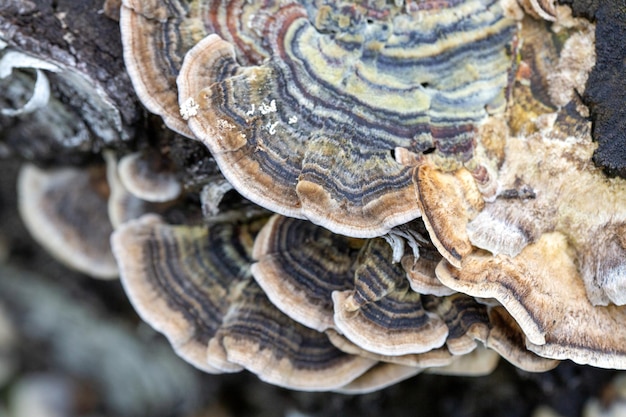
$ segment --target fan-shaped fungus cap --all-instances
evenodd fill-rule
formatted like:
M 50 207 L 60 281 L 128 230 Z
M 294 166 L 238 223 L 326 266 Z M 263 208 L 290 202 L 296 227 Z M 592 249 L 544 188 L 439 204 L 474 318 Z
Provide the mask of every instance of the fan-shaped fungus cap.
M 448 329 L 438 317 L 421 308 L 420 295 L 411 291 L 401 266 L 392 262 L 392 250 L 385 240 L 377 239 L 366 242 L 334 234 L 320 227 L 301 220 L 275 215 L 262 230 L 256 240 L 253 256 L 259 260 L 252 268 L 253 275 L 273 303 L 288 315 L 304 325 L 319 330 L 336 328 L 365 350 L 382 355 L 399 355 L 424 352 L 443 345 Z
M 167 225 L 154 216 L 148 215 L 138 220 L 126 223 L 115 232 L 112 239 L 115 254 L 120 266 L 122 281 L 131 301 L 144 320 L 166 335 L 178 353 L 194 365 L 209 372 L 237 371 L 243 367 L 257 373 L 260 378 L 277 385 L 306 390 L 327 390 L 343 386 L 374 365 L 376 361 L 343 353 L 333 346 L 325 335 L 297 324 L 275 308 L 252 279 L 249 273 L 254 225 L 240 226 L 229 224 L 215 224 L 211 228 Z
M 176 1 L 163 2 L 159 0 L 140 1 L 136 0 L 123 1 L 120 13 L 120 27 L 126 68 L 138 97 L 149 111 L 161 116 L 167 126 L 179 133 L 188 137 L 194 137 L 178 112 L 175 82 L 185 52 L 206 34 L 201 25 L 199 34 L 189 28 L 180 25 L 186 13 L 186 7 Z
M 235 297 L 248 280 L 248 248 L 239 243 L 251 239 L 249 230 L 232 227 L 216 227 L 209 231 L 205 227 L 171 226 L 164 223 L 156 215 L 146 215 L 128 222 L 118 228 L 111 238 L 114 253 L 120 267 L 120 277 L 125 290 L 135 309 L 144 321 L 166 336 L 178 354 L 193 365 L 208 372 L 238 371 L 241 367 L 228 362 L 226 358 L 212 358 L 213 367 L 207 364 L 207 345 L 217 332 L 230 305 L 229 298 Z
M 494 351 L 483 347 L 479 347 L 466 354 L 454 357 L 454 361 L 449 365 L 441 367 L 435 367 L 427 369 L 426 372 L 434 374 L 465 376 L 480 376 L 490 374 L 496 367 L 499 362 L 500 356 Z
M 120 159 L 118 166 L 118 171 L 119 177 L 123 185 L 134 195 L 143 200 L 151 202 L 162 202 L 174 200 L 182 193 L 182 185 L 164 157 L 155 151 L 136 152 L 126 155 Z
M 605 305 L 611 302 L 618 304 L 626 304 L 626 243 L 624 239 L 626 227 L 626 180 L 619 178 L 608 179 L 590 163 L 591 155 L 596 146 L 591 142 L 588 129 L 586 134 L 577 139 L 571 136 L 568 141 L 555 139 L 547 135 L 536 134 L 525 139 L 511 138 L 507 141 L 507 157 L 500 173 L 500 184 L 504 192 L 469 224 L 469 235 L 475 245 L 496 253 L 515 255 L 527 244 L 536 241 L 542 233 L 557 230 L 567 237 L 576 253 L 581 275 L 587 289 L 587 296 L 594 304 Z M 564 122 L 572 121 L 557 119 L 552 135 L 556 135 Z
M 106 151 L 102 153 L 106 163 L 106 171 L 107 181 L 110 189 L 110 193 L 107 205 L 109 219 L 115 230 L 124 223 L 130 220 L 136 219 L 147 213 L 154 213 L 156 208 L 154 204 L 141 199 L 130 193 L 120 180 L 118 170 L 118 161 L 116 155 L 111 151 Z
M 436 267 L 443 257 L 435 250 L 424 249 L 420 247 L 419 254 L 419 258 L 416 260 L 414 255 L 406 255 L 402 257 L 401 264 L 406 272 L 407 278 L 413 291 L 422 294 L 430 294 L 438 296 L 452 295 L 455 291 L 445 286 L 436 278 L 435 271 Z
M 575 264 L 572 249 L 564 235 L 557 233 L 545 233 L 535 243 L 528 245 L 515 259 L 503 255 L 491 256 L 481 253 L 469 255 L 463 262 L 461 269 L 457 269 L 442 261 L 437 270 L 438 277 L 447 286 L 476 297 L 496 298 L 517 322 L 526 336 L 528 349 L 543 357 L 557 359 L 570 359 L 578 363 L 601 367 L 622 369 L 626 368 L 626 337 L 621 330 L 626 322 L 626 311 L 625 307 L 609 306 L 605 307 L 593 306 L 586 296 L 585 287 Z
M 369 351 L 385 355 L 399 355 L 425 352 L 443 345 L 448 335 L 448 328 L 440 317 L 424 309 L 419 294 L 410 290 L 404 271 L 400 265 L 391 263 L 392 253 L 390 246 L 382 239 L 369 240 L 359 255 L 354 277 L 354 289 L 346 291 L 335 291 L 332 295 L 335 313 L 334 318 L 336 328 L 353 342 Z
M 113 228 L 108 218 L 107 203 L 109 192 L 104 166 L 95 166 L 87 168 L 61 168 L 44 170 L 28 164 L 22 167 L 18 180 L 18 200 L 20 214 L 27 228 L 36 241 L 57 259 L 72 268 L 94 277 L 108 279 L 117 277 L 118 273 L 117 266 L 109 244 L 109 238 Z
M 359 376 L 376 364 L 375 360 L 344 353 L 332 345 L 326 335 L 305 327 L 295 322 L 274 307 L 257 285 L 249 285 L 242 290 L 239 300 L 232 305 L 226 318 L 216 336 L 215 343 L 220 345 L 230 362 L 239 364 L 256 374 L 264 381 L 284 387 L 310 391 L 323 391 L 335 389 L 345 385 Z
M 332 292 L 350 289 L 354 287 L 353 281 L 355 260 L 364 241 L 349 238 L 331 233 L 327 230 L 306 221 L 275 215 L 267 223 L 256 238 L 253 255 L 257 262 L 252 265 L 252 272 L 256 280 L 273 304 L 296 321 L 308 327 L 321 331 L 334 327 L 333 313 Z
M 491 251 L 494 255 L 502 254 L 514 257 L 528 244 L 536 240 L 541 234 L 546 225 L 544 219 L 538 216 L 536 210 L 529 210 L 528 203 L 519 208 L 519 201 L 504 198 L 492 204 L 487 204 L 481 212 L 471 221 L 467 225 L 467 234 L 470 241 L 473 245 Z M 515 198 L 530 199 L 535 198 L 535 192 L 529 186 L 517 191 Z
M 413 189 L 410 167 L 399 164 L 392 154 L 399 147 L 418 153 L 433 149 L 436 157 L 454 167 L 473 157 L 475 125 L 487 117 L 487 110 L 503 110 L 504 90 L 511 61 L 507 51 L 515 30 L 514 22 L 505 18 L 499 2 L 470 1 L 410 9 L 388 3 L 378 6 L 357 4 L 347 9 L 331 2 L 318 8 L 289 3 L 278 11 L 267 29 L 266 41 L 272 56 L 260 66 L 240 66 L 234 45 L 211 34 L 186 54 L 177 82 L 181 111 L 196 137 L 208 146 L 226 177 L 242 195 L 277 213 L 308 219 L 337 233 L 358 237 L 376 237 L 420 215 Z
M 321 331 L 325 330 L 340 349 L 359 355 L 411 366 L 425 366 L 427 358 L 411 354 L 427 352 L 439 347 L 445 342 L 454 355 L 464 354 L 476 348 L 476 340 L 485 341 L 490 330 L 486 307 L 461 293 L 446 297 L 423 296 L 409 289 L 403 268 L 392 262 L 392 248 L 382 239 L 363 241 L 334 234 L 323 228 L 301 220 L 274 215 L 256 237 L 253 255 L 259 261 L 252 265 L 253 275 L 271 301 L 286 314 L 304 325 Z M 334 331 L 328 329 L 338 329 L 349 340 L 341 340 Z M 427 242 L 423 242 L 419 252 L 427 253 Z M 442 356 L 437 356 L 438 363 L 427 366 L 442 366 Z
M 414 179 L 424 222 L 434 244 L 442 255 L 453 265 L 459 266 L 463 257 L 472 252 L 472 245 L 467 235 L 466 230 L 467 223 L 480 212 L 484 205 L 484 200 L 470 172 L 465 169 L 460 169 L 453 173 L 442 172 L 429 165 L 422 165 L 415 170 Z
M 383 355 L 366 350 L 352 342 L 334 329 L 329 329 L 325 332 L 332 344 L 341 350 L 347 353 L 373 359 L 377 361 L 390 363 L 415 368 L 425 368 L 446 366 L 450 364 L 454 361 L 454 356 L 444 347 L 431 350 L 423 353 L 392 356 L 388 355 Z
M 263 22 L 270 17 L 280 2 L 263 2 L 267 10 L 259 10 L 260 2 L 236 2 L 221 0 L 192 2 L 176 0 L 123 0 L 120 15 L 120 24 L 125 63 L 137 95 L 148 110 L 162 117 L 166 125 L 180 134 L 193 138 L 192 134 L 179 111 L 176 81 L 184 56 L 188 50 L 208 34 L 216 33 L 233 42 L 238 49 L 239 57 L 244 64 L 254 64 L 263 60 L 267 55 L 261 45 Z
M 520 68 L 512 85 L 508 124 L 513 136 L 506 139 L 504 158 L 498 172 L 498 194 L 495 201 L 486 204 L 485 209 L 468 223 L 468 236 L 473 245 L 497 254 L 516 255 L 528 244 L 537 241 L 543 233 L 556 231 L 565 235 L 572 249 L 587 291 L 587 296 L 594 305 L 626 304 L 626 245 L 623 237 L 626 228 L 626 181 L 621 178 L 609 178 L 598 168 L 593 165 L 593 155 L 598 146 L 592 139 L 588 112 L 579 99 L 593 56 L 585 55 L 594 39 L 588 22 L 578 23 L 570 17 L 571 25 L 570 33 L 578 33 L 565 45 L 555 45 L 552 33 L 546 25 L 526 19 L 520 35 L 523 39 Z M 562 94 L 557 96 L 548 86 L 551 80 L 568 78 L 570 83 L 559 83 Z M 557 108 L 551 100 L 563 107 Z

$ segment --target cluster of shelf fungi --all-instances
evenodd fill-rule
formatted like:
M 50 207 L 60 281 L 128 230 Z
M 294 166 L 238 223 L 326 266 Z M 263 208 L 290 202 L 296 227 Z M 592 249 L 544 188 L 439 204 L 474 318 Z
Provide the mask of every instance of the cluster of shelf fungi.
M 20 214 L 34 237 L 60 261 L 95 278 L 119 279 L 139 316 L 168 338 L 178 355 L 210 374 L 249 370 L 269 383 L 300 390 L 360 393 L 377 390 L 422 372 L 467 375 L 490 374 L 501 357 L 522 369 L 538 373 L 555 368 L 562 359 L 604 368 L 626 369 L 626 182 L 617 169 L 596 167 L 589 110 L 582 99 L 588 76 L 595 64 L 595 24 L 572 16 L 569 6 L 508 0 L 408 1 L 151 1 L 123 0 L 119 17 L 124 65 L 114 76 L 95 77 L 92 69 L 57 53 L 35 53 L 0 29 L 0 76 L 12 82 L 3 95 L 3 128 L 25 136 L 24 120 L 31 120 L 31 132 L 57 119 L 59 124 L 47 134 L 67 150 L 103 154 L 102 162 L 62 167 L 23 166 L 18 184 Z M 136 94 L 146 110 L 161 117 L 148 119 L 152 125 L 136 127 L 141 112 L 128 95 Z M 176 148 L 183 143 L 209 150 L 187 159 L 176 157 Z M 145 141 L 146 131 L 158 136 Z

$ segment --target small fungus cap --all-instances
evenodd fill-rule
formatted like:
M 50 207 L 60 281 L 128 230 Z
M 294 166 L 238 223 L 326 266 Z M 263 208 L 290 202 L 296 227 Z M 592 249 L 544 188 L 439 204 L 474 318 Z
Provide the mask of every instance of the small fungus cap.
M 334 234 L 325 229 L 303 220 L 273 215 L 255 239 L 253 258 L 257 260 L 252 266 L 252 274 L 270 300 L 282 311 L 296 321 L 308 327 L 321 331 L 334 327 L 332 292 L 353 289 L 354 264 L 364 241 L 349 238 Z
M 162 202 L 174 200 L 182 193 L 182 185 L 177 178 L 175 173 L 161 155 L 153 151 L 147 151 L 145 152 L 137 152 L 126 155 L 120 159 L 118 166 L 118 171 L 119 177 L 124 186 L 134 195 L 143 200 L 151 202 Z
M 109 244 L 109 238 L 113 228 L 108 218 L 107 205 L 109 191 L 104 166 L 96 166 L 89 168 L 61 168 L 44 170 L 26 163 L 21 169 L 18 180 L 18 205 L 21 216 L 27 228 L 36 241 L 57 259 L 71 268 L 97 278 L 110 279 L 118 277 L 118 269 Z
M 391 263 L 392 249 L 384 239 L 372 239 L 364 246 L 357 259 L 352 290 L 333 292 L 334 320 L 337 329 L 355 344 L 373 353 L 393 356 L 426 352 L 442 346 L 445 342 L 448 335 L 448 328 L 439 316 L 424 309 L 420 295 L 410 290 L 403 268 L 398 264 Z
M 334 391 L 346 394 L 364 394 L 383 389 L 390 386 L 412 377 L 422 372 L 421 368 L 388 363 L 380 363 L 350 383 Z
M 250 285 L 242 291 L 240 299 L 235 302 L 216 337 L 219 343 L 223 348 L 229 361 L 239 364 L 257 375 L 264 381 L 287 388 L 309 391 L 326 391 L 335 389 L 345 385 L 357 378 L 377 363 L 376 360 L 345 353 L 335 347 L 325 334 L 305 327 L 295 322 L 272 305 L 258 285 Z

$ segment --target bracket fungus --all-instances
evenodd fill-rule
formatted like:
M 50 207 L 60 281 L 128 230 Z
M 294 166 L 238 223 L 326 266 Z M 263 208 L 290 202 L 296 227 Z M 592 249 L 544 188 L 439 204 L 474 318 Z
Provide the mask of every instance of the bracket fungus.
M 156 205 L 141 199 L 130 193 L 121 181 L 118 169 L 119 163 L 115 154 L 111 151 L 102 153 L 106 164 L 106 177 L 110 190 L 110 194 L 107 203 L 107 208 L 109 219 L 115 229 L 127 221 L 141 217 L 144 214 L 157 211 Z
M 438 276 L 445 285 L 476 297 L 496 298 L 510 312 L 525 334 L 528 348 L 543 357 L 558 359 L 570 359 L 578 363 L 610 368 L 624 368 L 626 355 L 626 335 L 613 329 L 621 328 L 626 317 L 626 310 L 613 305 L 605 307 L 593 306 L 587 298 L 583 282 L 579 275 L 564 235 L 556 232 L 544 234 L 537 242 L 527 246 L 516 258 L 484 256 L 480 254 L 470 255 L 459 270 L 442 263 L 438 269 Z
M 264 21 L 270 18 L 280 5 L 280 1 L 262 1 L 264 8 L 259 7 L 260 3 L 242 1 L 136 0 L 123 0 L 120 12 L 120 26 L 126 67 L 137 94 L 148 110 L 162 117 L 166 125 L 175 131 L 190 138 L 194 137 L 179 109 L 176 82 L 185 54 L 204 37 L 212 33 L 216 33 L 232 42 L 237 48 L 240 60 L 246 65 L 259 63 L 268 56 L 262 45 Z
M 122 0 L 120 22 L 125 64 L 138 96 L 169 128 L 197 141 L 196 160 L 216 162 L 220 172 L 194 177 L 194 167 L 184 167 L 194 186 L 177 181 L 176 174 L 158 166 L 171 149 L 162 138 L 123 157 L 119 164 L 112 154 L 106 155 L 111 193 L 88 190 L 93 172 L 47 174 L 49 186 L 35 168 L 26 168 L 20 182 L 20 204 L 31 229 L 54 230 L 36 226 L 29 211 L 53 213 L 55 226 L 66 226 L 70 210 L 89 210 L 89 222 L 100 219 L 108 197 L 112 223 L 98 233 L 97 251 L 104 255 L 109 234 L 125 291 L 142 318 L 167 337 L 179 355 L 200 369 L 212 373 L 250 371 L 272 384 L 304 390 L 371 391 L 423 372 L 475 375 L 490 372 L 501 356 L 523 370 L 543 373 L 565 360 L 626 370 L 626 179 L 611 177 L 593 162 L 609 148 L 592 140 L 593 106 L 587 107 L 585 89 L 596 62 L 594 24 L 571 16 L 568 8 L 546 0 L 360 1 L 302 0 Z M 187 199 L 203 207 L 181 208 L 173 226 L 153 213 L 169 206 L 154 203 Z M 233 198 L 238 201 L 224 213 L 219 210 Z M 79 202 L 71 191 L 84 186 Z M 67 236 L 94 234 L 67 232 Z M 33 197 L 39 183 L 44 189 Z
M 532 365 L 524 366 L 524 361 L 544 364 L 543 371 L 556 362 L 545 360 L 526 350 L 523 339 L 519 337 L 516 325 L 500 318 L 492 324 L 490 309 L 467 295 L 456 293 L 449 286 L 446 296 L 425 295 L 410 290 L 408 278 L 412 272 L 404 270 L 399 263 L 393 263 L 392 247 L 383 239 L 361 240 L 334 234 L 323 228 L 302 220 L 274 215 L 262 229 L 255 241 L 253 256 L 256 261 L 251 268 L 254 277 L 274 305 L 298 322 L 319 331 L 325 331 L 333 344 L 348 353 L 399 365 L 426 368 L 445 366 L 485 345 L 526 369 L 533 370 Z
M 235 372 L 245 368 L 266 381 L 282 386 L 305 390 L 337 390 L 345 392 L 368 392 L 414 375 L 427 368 L 441 367 L 441 373 L 480 374 L 493 370 L 498 353 L 483 353 L 477 343 L 458 342 L 467 339 L 486 342 L 491 328 L 485 308 L 469 297 L 459 294 L 448 297 L 427 296 L 421 303 L 420 294 L 410 291 L 404 270 L 397 264 L 391 264 L 392 249 L 382 238 L 357 243 L 356 239 L 335 235 L 322 228 L 303 221 L 275 215 L 268 223 L 258 220 L 243 224 L 217 223 L 210 226 L 168 226 L 157 216 L 147 215 L 120 226 L 112 236 L 113 249 L 120 266 L 121 280 L 131 301 L 144 320 L 166 335 L 178 353 L 192 364 L 208 372 Z M 315 304 L 305 300 L 326 299 L 325 306 L 317 305 L 331 320 L 324 328 L 316 329 L 296 322 L 289 316 L 301 314 L 293 300 L 283 300 L 280 311 L 274 304 L 271 286 L 258 286 L 265 274 L 274 279 L 281 260 L 292 261 L 284 264 L 294 275 L 291 286 L 304 303 Z M 309 264 L 332 268 L 332 261 L 324 259 L 320 252 L 335 247 L 321 244 L 332 238 L 355 241 L 347 256 L 349 266 L 335 280 L 344 282 L 342 291 L 329 289 L 319 275 L 320 288 L 313 288 L 307 279 L 316 278 L 306 271 Z M 501 345 L 504 350 L 524 350 L 523 346 L 511 346 L 518 341 L 503 336 Z M 359 311 L 352 315 L 340 314 L 355 300 L 360 300 Z M 303 242 L 308 243 L 309 249 L 300 254 Z M 260 256 L 261 261 L 255 262 L 252 256 Z M 382 267 L 383 274 L 377 273 L 377 267 Z M 396 271 L 389 276 L 389 266 Z
M 301 220 L 275 215 L 270 218 L 255 240 L 253 258 L 257 261 L 250 267 L 253 275 L 272 303 L 299 323 L 316 330 L 323 331 L 334 326 L 332 292 L 353 289 L 352 280 L 354 273 L 354 261 L 364 241 L 333 234 L 327 230 Z
M 332 295 L 334 307 L 334 321 L 337 329 L 348 338 L 368 351 L 390 356 L 426 352 L 444 345 L 448 335 L 448 329 L 443 320 L 437 315 L 428 311 L 423 308 L 420 294 L 411 291 L 406 278 L 406 274 L 400 265 L 389 262 L 392 253 L 389 246 L 382 238 L 368 241 L 359 255 L 354 275 L 353 289 L 345 291 L 335 291 Z
M 137 197 L 143 200 L 151 202 L 164 202 L 174 200 L 182 193 L 182 186 L 165 158 L 154 151 L 145 151 L 143 152 L 137 152 L 126 155 L 120 159 L 118 167 L 119 179 L 130 192 Z
M 62 168 L 43 170 L 31 165 L 27 164 L 22 167 L 18 182 L 18 197 L 20 214 L 27 228 L 38 243 L 45 247 L 55 258 L 72 268 L 94 277 L 106 279 L 116 278 L 118 274 L 117 262 L 113 257 L 109 243 L 109 237 L 113 229 L 108 217 L 107 206 L 109 191 L 104 167 L 99 165 L 88 168 Z
M 202 226 L 171 226 L 163 223 L 158 217 L 148 215 L 120 227 L 112 236 L 113 251 L 119 263 L 122 282 L 134 306 L 144 319 L 167 336 L 180 355 L 199 368 L 211 372 L 231 372 L 245 368 L 257 374 L 262 379 L 278 385 L 306 390 L 329 390 L 345 385 L 374 365 L 376 361 L 344 353 L 333 346 L 325 335 L 296 323 L 275 308 L 252 279 L 250 271 L 252 244 L 255 228 L 254 222 L 249 226 L 228 224 L 214 225 L 209 229 Z
M 412 167 L 399 164 L 392 154 L 399 148 L 415 153 L 433 152 L 432 158 L 447 168 L 465 164 L 474 157 L 476 126 L 492 112 L 503 111 L 507 76 L 512 61 L 509 51 L 516 24 L 505 16 L 499 2 L 469 1 L 405 11 L 404 6 L 366 4 L 343 8 L 338 4 L 302 4 L 291 2 L 280 8 L 264 28 L 270 57 L 257 66 L 241 64 L 236 46 L 214 33 L 197 43 L 186 55 L 177 80 L 181 114 L 187 119 L 194 136 L 207 145 L 227 179 L 247 198 L 277 213 L 311 220 L 337 233 L 358 237 L 376 237 L 420 215 L 411 180 Z M 342 18 L 351 24 L 341 26 Z
M 320 227 L 304 221 L 275 215 L 263 229 L 256 241 L 253 255 L 258 261 L 251 267 L 254 277 L 275 305 L 296 320 L 308 326 L 321 331 L 331 328 L 336 329 L 365 350 L 382 355 L 397 355 L 426 352 L 443 345 L 447 336 L 447 328 L 439 317 L 421 308 L 420 294 L 410 291 L 404 270 L 397 264 L 390 264 L 391 248 L 382 238 L 365 242 L 333 234 Z

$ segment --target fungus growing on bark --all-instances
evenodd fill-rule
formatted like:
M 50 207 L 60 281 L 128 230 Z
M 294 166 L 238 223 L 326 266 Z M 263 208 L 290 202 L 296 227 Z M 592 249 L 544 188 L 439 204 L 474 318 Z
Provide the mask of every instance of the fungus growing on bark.
M 275 215 L 267 223 L 256 238 L 253 256 L 257 261 L 252 265 L 252 273 L 271 301 L 286 314 L 302 324 L 320 331 L 325 331 L 333 344 L 345 352 L 399 365 L 422 368 L 449 366 L 459 356 L 467 355 L 482 345 L 490 346 L 491 340 L 496 351 L 515 363 L 527 360 L 554 365 L 555 361 L 539 358 L 526 350 L 523 338 L 513 337 L 519 329 L 514 325 L 501 319 L 491 322 L 490 315 L 491 308 L 478 302 L 473 298 L 446 287 L 451 295 L 444 296 L 424 295 L 411 291 L 405 270 L 398 264 L 392 263 L 392 248 L 382 239 L 362 240 L 336 235 L 323 228 L 302 220 Z M 427 242 L 422 242 L 423 247 L 433 247 Z M 511 352 L 523 359 L 516 360 Z
M 130 220 L 138 218 L 147 213 L 154 212 L 155 205 L 147 202 L 137 197 L 128 191 L 120 179 L 118 171 L 118 160 L 114 153 L 109 151 L 102 153 L 106 163 L 106 174 L 107 180 L 110 190 L 110 194 L 107 203 L 107 209 L 109 218 L 114 228 L 117 228 L 124 223 Z
M 245 368 L 257 374 L 261 379 L 282 386 L 306 390 L 330 390 L 347 384 L 375 364 L 374 360 L 347 354 L 334 347 L 325 335 L 296 323 L 274 307 L 252 278 L 250 272 L 252 241 L 258 225 L 215 224 L 208 229 L 202 226 L 172 226 L 165 224 L 155 216 L 148 215 L 127 223 L 114 232 L 112 240 L 115 255 L 120 265 L 122 283 L 131 301 L 143 319 L 165 334 L 181 356 L 199 368 L 211 372 L 235 371 Z
M 192 2 L 176 0 L 123 0 L 120 15 L 120 24 L 125 63 L 137 95 L 148 110 L 162 117 L 166 125 L 175 131 L 190 138 L 194 137 L 185 120 L 179 112 L 176 80 L 185 55 L 199 40 L 212 33 L 216 33 L 233 43 L 236 47 L 243 65 L 257 64 L 267 57 L 262 45 L 264 22 L 272 17 L 280 2 L 276 1 L 264 2 L 249 2 L 218 0 Z
M 20 214 L 27 228 L 36 241 L 57 259 L 66 265 L 93 277 L 107 279 L 116 278 L 118 274 L 116 261 L 111 252 L 109 237 L 113 229 L 108 217 L 107 208 L 107 201 L 110 192 L 106 179 L 105 169 L 103 165 L 81 168 L 71 168 L 41 169 L 26 163 L 21 170 L 18 181 L 18 200 Z
M 424 310 L 421 305 L 419 294 L 410 290 L 405 272 L 400 265 L 391 263 L 391 247 L 382 239 L 371 240 L 366 242 L 333 234 L 325 229 L 304 221 L 275 215 L 263 229 L 256 241 L 253 256 L 259 261 L 252 266 L 253 274 L 272 302 L 288 315 L 307 326 L 321 331 L 331 328 L 336 329 L 364 350 L 382 355 L 391 356 L 427 352 L 444 344 L 447 334 L 447 328 L 439 317 Z
M 551 359 L 542 357 L 530 351 L 526 348 L 526 337 L 519 325 L 507 311 L 506 309 L 500 306 L 494 306 L 489 309 L 489 320 L 492 326 L 485 344 L 488 347 L 496 351 L 505 359 L 519 368 L 531 372 L 542 372 L 550 370 L 554 368 L 559 364 L 558 360 Z
M 290 3 L 278 10 L 265 29 L 270 58 L 257 65 L 241 64 L 236 46 L 213 33 L 196 44 L 186 55 L 177 80 L 181 112 L 196 137 L 208 146 L 225 176 L 241 194 L 272 211 L 289 216 L 308 219 L 335 232 L 356 237 L 376 237 L 420 215 L 411 180 L 412 168 L 398 163 L 393 154 L 398 147 L 419 154 L 433 151 L 429 158 L 449 170 L 473 159 L 476 127 L 489 113 L 504 110 L 504 95 L 511 58 L 508 53 L 516 25 L 504 15 L 499 2 L 469 1 L 405 12 L 401 6 L 368 4 L 346 8 L 334 3 L 318 6 Z M 353 22 L 345 27 L 338 23 L 344 19 Z
M 368 241 L 359 255 L 354 273 L 353 289 L 345 291 L 335 291 L 332 295 L 335 313 L 334 320 L 336 328 L 352 341 L 366 350 L 379 354 L 393 356 L 414 353 L 423 353 L 442 346 L 445 342 L 448 335 L 448 328 L 439 316 L 424 309 L 420 294 L 411 291 L 404 271 L 400 265 L 391 263 L 391 248 L 382 238 Z
M 273 215 L 255 239 L 253 257 L 256 261 L 251 268 L 253 275 L 272 303 L 299 323 L 316 330 L 321 331 L 334 327 L 332 293 L 339 290 L 353 289 L 354 261 L 364 242 L 334 234 L 309 222 L 277 215 Z
M 421 245 L 419 249 L 419 256 L 417 260 L 414 255 L 410 254 L 404 255 L 401 260 L 401 264 L 406 272 L 408 280 L 412 290 L 421 294 L 430 294 L 438 296 L 444 296 L 453 294 L 455 292 L 442 284 L 436 277 L 435 270 L 442 257 L 432 244 L 430 247 Z
M 496 254 L 516 255 L 528 244 L 535 242 L 546 232 L 557 231 L 566 236 L 579 264 L 579 271 L 587 289 L 587 296 L 595 305 L 626 304 L 626 273 L 626 244 L 624 237 L 626 220 L 626 181 L 620 178 L 608 178 L 590 162 L 595 145 L 590 141 L 589 132 L 579 139 L 570 136 L 566 141 L 555 136 L 563 122 L 558 118 L 554 130 L 548 135 L 536 134 L 527 138 L 510 138 L 507 142 L 507 157 L 499 174 L 499 186 L 509 194 L 517 193 L 518 198 L 508 198 L 504 193 L 492 203 L 487 203 L 485 209 L 469 223 L 470 238 L 475 245 Z
M 148 151 L 141 152 L 137 152 L 126 155 L 119 160 L 118 169 L 119 178 L 123 185 L 134 195 L 143 200 L 151 202 L 164 202 L 176 199 L 182 193 L 182 186 L 168 161 L 161 155 L 154 151 Z
M 577 363 L 601 367 L 622 369 L 626 367 L 626 335 L 616 330 L 622 328 L 626 319 L 626 309 L 616 306 L 593 306 L 587 298 L 585 287 L 574 261 L 574 254 L 565 236 L 557 232 L 543 234 L 535 243 L 526 246 L 518 256 L 511 258 L 504 255 L 494 256 L 478 253 L 468 256 L 459 270 L 444 262 L 436 269 L 439 279 L 447 286 L 475 297 L 494 298 L 502 304 L 520 326 L 526 338 L 528 349 L 543 357 L 557 359 L 570 359 Z
M 461 169 L 453 173 L 444 173 L 429 165 L 423 165 L 415 170 L 414 179 L 424 222 L 434 244 L 445 259 L 456 266 L 460 265 L 463 257 L 472 252 L 472 245 L 466 232 L 467 223 L 480 212 L 484 205 L 484 200 L 470 172 L 465 169 Z
M 423 371 L 460 374 L 481 374 L 491 371 L 500 356 L 528 371 L 546 371 L 563 359 L 605 367 L 626 368 L 626 337 L 616 329 L 624 328 L 626 292 L 626 183 L 621 178 L 608 178 L 591 163 L 595 149 L 581 95 L 593 61 L 588 54 L 594 42 L 590 24 L 538 22 L 509 8 L 521 7 L 536 18 L 554 20 L 562 10 L 549 1 L 521 1 L 521 6 L 488 0 L 398 2 L 196 1 L 124 0 L 121 17 L 126 63 L 139 97 L 173 129 L 200 140 L 211 151 L 227 181 L 204 186 L 201 197 L 208 226 L 170 226 L 152 215 L 128 222 L 149 207 L 115 191 L 118 182 L 142 200 L 172 200 L 182 191 L 179 183 L 149 167 L 152 157 L 140 153 L 125 156 L 119 167 L 110 164 L 114 225 L 113 246 L 127 293 L 143 319 L 167 336 L 178 353 L 197 367 L 213 373 L 249 370 L 270 383 L 305 390 L 373 391 Z M 276 213 L 262 226 L 249 212 L 218 217 L 218 204 L 231 185 L 243 196 Z M 137 185 L 139 178 L 163 185 Z
M 334 391 L 346 394 L 363 394 L 382 389 L 414 376 L 423 371 L 419 368 L 389 363 L 380 363 L 375 366 L 353 381 L 346 385 Z

